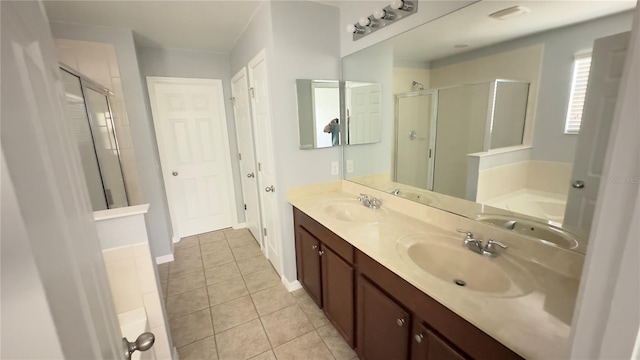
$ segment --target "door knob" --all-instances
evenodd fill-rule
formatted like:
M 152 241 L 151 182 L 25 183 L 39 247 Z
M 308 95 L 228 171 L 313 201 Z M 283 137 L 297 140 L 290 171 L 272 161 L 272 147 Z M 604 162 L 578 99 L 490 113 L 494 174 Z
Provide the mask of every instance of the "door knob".
M 415 341 L 418 343 L 422 343 L 424 336 L 423 334 L 416 334 L 414 337 Z
M 396 321 L 397 325 L 400 327 L 402 327 L 405 323 L 405 319 L 401 318 L 398 318 Z
M 122 344 L 124 357 L 126 360 L 130 360 L 133 352 L 138 351 L 146 351 L 150 349 L 153 345 L 155 341 L 155 337 L 153 333 L 149 332 L 145 332 L 138 337 L 135 342 L 129 342 L 127 338 L 125 337 L 122 338 Z
M 246 175 L 248 176 L 246 177 L 250 178 L 254 178 L 255 176 L 256 175 L 252 172 Z
M 270 186 L 265 188 L 265 191 L 268 192 L 275 192 L 275 189 L 273 185 Z
M 178 172 L 177 171 L 173 171 L 172 174 L 173 176 L 177 176 L 178 174 Z
M 585 183 L 584 182 L 580 180 L 577 180 L 572 183 L 572 187 L 577 189 L 581 189 L 585 187 Z

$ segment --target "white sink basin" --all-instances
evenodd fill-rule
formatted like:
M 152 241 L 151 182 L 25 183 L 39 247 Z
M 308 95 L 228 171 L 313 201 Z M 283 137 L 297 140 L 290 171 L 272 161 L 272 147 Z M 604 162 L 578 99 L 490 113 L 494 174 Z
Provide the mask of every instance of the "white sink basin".
M 516 297 L 525 295 L 532 290 L 532 279 L 525 269 L 508 259 L 506 255 L 501 254 L 494 258 L 489 258 L 473 252 L 463 247 L 461 239 L 431 239 L 426 235 L 416 234 L 406 236 L 398 240 L 398 250 L 404 259 L 414 264 L 427 273 L 458 288 L 487 294 L 492 296 L 507 297 Z
M 516 221 L 513 231 L 523 235 L 529 236 L 550 244 L 566 249 L 574 249 L 578 246 L 578 242 L 576 236 L 561 228 L 547 223 L 533 221 L 505 215 L 482 214 L 477 216 L 477 220 L 502 227 L 508 221 Z
M 324 205 L 323 209 L 324 213 L 334 218 L 342 221 L 360 223 L 370 223 L 379 221 L 387 214 L 386 210 L 382 209 L 372 209 L 365 206 L 359 202 L 350 200 L 343 201 L 334 202 Z

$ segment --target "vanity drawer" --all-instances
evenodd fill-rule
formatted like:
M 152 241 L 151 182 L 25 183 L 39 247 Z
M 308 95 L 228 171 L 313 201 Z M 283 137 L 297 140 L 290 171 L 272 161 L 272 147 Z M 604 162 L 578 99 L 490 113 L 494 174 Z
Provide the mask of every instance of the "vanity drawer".
M 354 248 L 350 244 L 310 217 L 295 207 L 293 208 L 294 216 L 294 222 L 296 226 L 301 226 L 314 236 L 335 253 L 352 266 L 354 262 Z

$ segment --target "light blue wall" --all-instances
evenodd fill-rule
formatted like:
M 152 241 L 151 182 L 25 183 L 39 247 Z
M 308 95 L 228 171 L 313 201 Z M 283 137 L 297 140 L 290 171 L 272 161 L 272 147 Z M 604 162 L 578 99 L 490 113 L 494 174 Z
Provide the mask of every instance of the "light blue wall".
M 634 13 L 630 11 L 562 28 L 540 33 L 487 47 L 455 56 L 432 61 L 431 68 L 435 68 L 460 62 L 470 60 L 536 44 L 544 43 L 544 51 L 534 132 L 533 148 L 531 156 L 533 160 L 567 162 L 573 162 L 577 140 L 577 136 L 564 134 L 564 126 L 568 105 L 572 76 L 574 55 L 578 52 L 592 47 L 594 40 L 630 30 L 632 25 Z
M 225 110 L 228 130 L 234 188 L 238 222 L 244 222 L 244 211 L 239 164 L 237 157 L 237 142 L 235 124 L 233 116 L 233 107 L 230 100 L 231 96 L 230 80 L 231 76 L 230 63 L 230 55 L 217 53 L 174 49 L 166 49 L 142 47 L 137 48 L 140 71 L 142 77 L 147 102 L 149 101 L 145 78 L 149 76 L 209 79 L 222 79 L 223 86 Z
M 55 22 L 51 22 L 52 34 L 56 38 L 97 42 L 113 44 L 115 48 L 119 67 L 127 114 L 129 121 L 132 140 L 135 151 L 138 172 L 144 203 L 150 203 L 149 211 L 145 218 L 149 236 L 151 252 L 155 257 L 167 255 L 172 253 L 172 241 L 173 231 L 162 177 L 157 144 L 151 114 L 147 109 L 146 92 L 143 86 L 134 43 L 133 34 L 131 30 L 106 27 Z
M 270 94 L 275 163 L 277 177 L 275 186 L 278 200 L 281 236 L 283 247 L 283 274 L 289 282 L 296 280 L 295 252 L 292 208 L 286 198 L 287 190 L 293 187 L 341 179 L 330 174 L 330 165 L 332 161 L 340 161 L 340 148 L 328 148 L 312 150 L 299 150 L 296 84 L 295 79 L 338 79 L 340 66 L 339 27 L 339 12 L 338 8 L 309 1 L 276 1 L 263 3 L 251 22 L 231 53 L 231 67 L 233 75 L 244 66 L 262 49 L 266 49 Z

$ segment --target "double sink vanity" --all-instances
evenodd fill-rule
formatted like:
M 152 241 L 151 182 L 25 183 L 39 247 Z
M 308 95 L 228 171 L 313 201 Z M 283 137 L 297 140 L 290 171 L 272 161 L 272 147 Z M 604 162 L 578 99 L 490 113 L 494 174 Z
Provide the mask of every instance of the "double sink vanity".
M 288 197 L 294 208 L 294 218 L 298 280 L 346 340 L 357 352 L 361 359 L 558 359 L 567 357 L 571 321 L 584 255 L 523 236 L 519 233 L 453 214 L 347 181 L 309 186 L 290 190 Z

